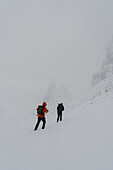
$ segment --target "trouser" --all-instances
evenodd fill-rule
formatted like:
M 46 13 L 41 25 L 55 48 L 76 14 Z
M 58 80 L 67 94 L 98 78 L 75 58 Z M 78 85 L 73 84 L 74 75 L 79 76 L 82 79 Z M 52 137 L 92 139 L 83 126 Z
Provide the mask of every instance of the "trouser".
M 61 122 L 62 120 L 62 112 L 57 112 L 57 123 L 59 120 L 59 118 Z
M 43 122 L 42 129 L 46 128 L 45 127 L 46 121 L 45 117 L 38 117 L 38 121 L 37 122 L 34 130 L 38 130 L 37 129 L 41 121 Z

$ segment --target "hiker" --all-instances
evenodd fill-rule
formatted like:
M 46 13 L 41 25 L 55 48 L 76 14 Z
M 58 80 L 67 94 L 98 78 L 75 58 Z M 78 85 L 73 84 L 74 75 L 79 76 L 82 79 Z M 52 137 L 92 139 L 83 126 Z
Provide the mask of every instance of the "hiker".
M 37 112 L 38 120 L 35 127 L 34 131 L 36 131 L 41 121 L 43 122 L 42 129 L 46 128 L 45 127 L 46 121 L 45 117 L 45 113 L 48 113 L 48 111 L 46 107 L 47 103 L 46 105 L 46 102 L 43 102 L 43 104 L 37 107 L 39 108 L 36 108 Z
M 57 109 L 57 124 L 60 118 L 60 121 L 62 121 L 62 111 L 64 111 L 64 108 L 63 103 L 59 103 L 61 104 L 58 104 Z

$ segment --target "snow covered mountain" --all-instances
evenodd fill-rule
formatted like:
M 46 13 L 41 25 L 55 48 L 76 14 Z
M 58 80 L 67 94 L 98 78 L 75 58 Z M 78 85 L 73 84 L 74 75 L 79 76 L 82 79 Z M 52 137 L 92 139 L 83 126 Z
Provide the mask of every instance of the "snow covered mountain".
M 102 64 L 101 69 L 100 67 L 100 71 L 93 75 L 92 82 L 92 86 L 101 81 L 102 80 L 103 80 L 112 75 L 113 75 L 113 36 L 112 39 L 109 44 L 107 49 L 106 56 L 105 60 L 104 61 Z
M 33 130 L 36 122 L 35 112 L 35 108 L 30 103 L 31 101 L 25 104 L 23 100 L 22 103 L 11 103 L 7 106 L 6 103 L 0 103 L 2 111 L 0 115 L 0 170 L 32 170 L 36 169 L 41 170 L 103 170 L 112 170 L 113 168 L 113 105 L 113 76 L 111 76 L 97 84 L 92 88 L 82 97 L 77 101 L 71 99 L 64 102 L 65 110 L 63 113 L 63 121 L 56 124 L 56 112 L 48 108 L 49 112 L 46 116 L 47 122 L 45 131 L 41 129 L 41 124 L 38 130 L 34 132 Z

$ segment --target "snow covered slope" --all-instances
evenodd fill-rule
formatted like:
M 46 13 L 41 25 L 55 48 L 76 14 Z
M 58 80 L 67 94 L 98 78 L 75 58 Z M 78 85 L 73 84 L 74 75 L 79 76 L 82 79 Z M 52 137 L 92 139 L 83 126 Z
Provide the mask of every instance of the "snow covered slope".
M 63 121 L 56 124 L 56 111 L 49 109 L 50 111 L 46 117 L 47 121 L 46 129 L 42 130 L 40 125 L 38 130 L 34 132 L 33 130 L 35 123 L 35 115 L 33 116 L 34 109 L 33 111 L 30 107 L 29 101 L 25 106 L 24 103 L 6 106 L 13 112 L 8 113 L 8 117 L 3 114 L 1 115 L 0 132 L 0 170 L 35 170 L 33 169 L 42 170 L 113 170 L 113 104 L 113 77 L 109 77 L 109 78 L 103 81 L 99 84 L 90 89 L 86 95 L 82 97 L 77 101 L 73 100 L 68 101 L 64 103 L 65 107 L 65 110 L 63 114 Z M 4 108 L 5 102 L 0 105 Z M 19 114 L 20 110 L 23 114 Z

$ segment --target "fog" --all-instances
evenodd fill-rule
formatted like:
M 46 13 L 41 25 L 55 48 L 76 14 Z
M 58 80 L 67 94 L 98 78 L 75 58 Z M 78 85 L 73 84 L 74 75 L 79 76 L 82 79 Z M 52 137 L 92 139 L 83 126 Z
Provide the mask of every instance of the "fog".
M 113 12 L 113 0 L 107 0 L 103 1 L 101 0 L 57 0 L 0 0 L 0 58 L 1 60 L 0 64 L 0 68 L 1 86 L 3 87 L 7 86 L 7 87 L 11 84 L 22 84 L 26 83 L 31 84 L 40 84 L 38 83 L 48 84 L 53 77 L 57 83 L 64 83 L 69 89 L 77 91 L 78 90 L 88 88 L 91 86 L 91 79 L 92 75 L 99 69 L 106 55 L 106 49 L 109 42 L 113 34 L 113 24 L 112 20 Z

